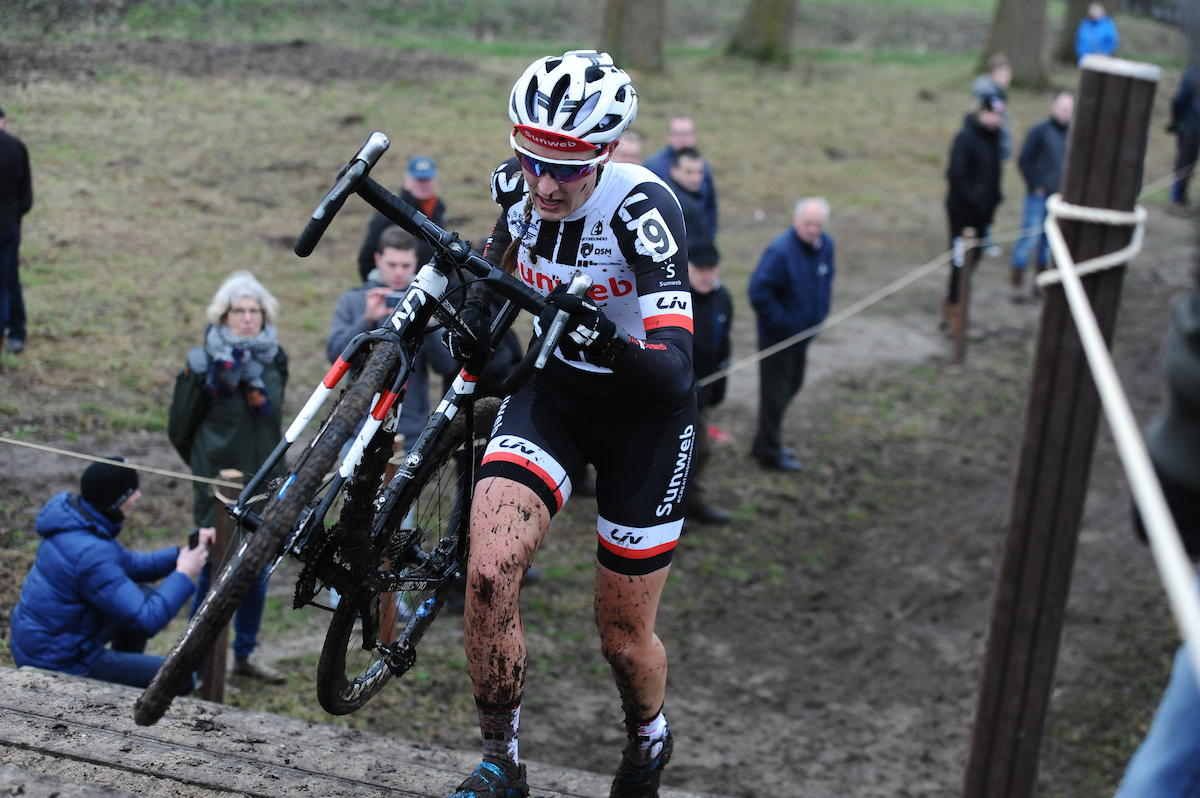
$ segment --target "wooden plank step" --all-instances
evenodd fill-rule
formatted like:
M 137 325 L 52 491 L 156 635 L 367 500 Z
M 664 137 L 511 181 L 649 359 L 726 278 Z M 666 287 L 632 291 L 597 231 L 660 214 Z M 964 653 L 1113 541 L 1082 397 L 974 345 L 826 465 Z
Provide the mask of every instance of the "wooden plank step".
M 266 798 L 299 795 L 327 798 L 440 798 L 451 792 L 478 763 L 478 753 L 428 748 L 408 741 L 190 699 L 177 699 L 161 722 L 145 729 L 132 721 L 132 708 L 140 690 L 38 670 L 0 668 L 0 762 L 63 779 L 165 798 L 242 795 Z M 526 762 L 533 795 L 543 798 L 570 796 L 605 798 L 612 776 Z M 663 789 L 663 798 L 686 798 L 691 794 Z
M 0 796 L 22 796 L 22 798 L 136 798 L 134 793 L 90 785 L 71 782 L 45 774 L 21 769 L 15 766 L 0 764 Z

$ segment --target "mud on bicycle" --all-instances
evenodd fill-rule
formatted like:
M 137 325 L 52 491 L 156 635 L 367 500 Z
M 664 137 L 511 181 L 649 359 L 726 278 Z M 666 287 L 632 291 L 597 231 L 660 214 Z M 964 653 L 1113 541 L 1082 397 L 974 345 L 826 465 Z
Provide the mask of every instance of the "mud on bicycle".
M 434 246 L 435 258 L 421 268 L 404 297 L 382 326 L 352 339 L 290 425 L 282 440 L 227 510 L 240 529 L 229 560 L 150 685 L 134 705 L 136 723 L 154 724 L 183 690 L 261 571 L 290 555 L 302 563 L 292 606 L 314 605 L 332 612 L 318 667 L 317 687 L 320 704 L 332 714 L 346 714 L 360 708 L 394 676 L 403 675 L 415 662 L 417 644 L 442 609 L 465 568 L 469 544 L 468 525 L 473 477 L 500 401 L 476 396 L 475 386 L 491 354 L 523 309 L 539 315 L 547 301 L 507 272 L 488 263 L 454 233 L 447 232 L 369 177 L 369 172 L 390 144 L 386 136 L 376 131 L 342 171 L 295 244 L 296 255 L 307 257 L 349 196 L 355 193 L 392 221 Z M 473 352 L 405 457 L 392 458 L 393 431 L 415 355 L 431 325 L 447 329 Z M 562 333 L 567 314 L 561 311 L 499 390 L 510 394 L 547 360 Z M 461 313 L 467 285 L 481 281 L 505 301 L 486 327 L 465 324 Z M 266 484 L 266 477 L 314 419 L 343 380 L 348 382 L 312 438 L 283 477 Z M 591 288 L 591 278 L 577 272 L 567 291 L 580 297 Z M 335 608 L 319 603 L 327 588 L 340 596 Z M 261 497 L 267 502 L 260 514 L 250 508 Z

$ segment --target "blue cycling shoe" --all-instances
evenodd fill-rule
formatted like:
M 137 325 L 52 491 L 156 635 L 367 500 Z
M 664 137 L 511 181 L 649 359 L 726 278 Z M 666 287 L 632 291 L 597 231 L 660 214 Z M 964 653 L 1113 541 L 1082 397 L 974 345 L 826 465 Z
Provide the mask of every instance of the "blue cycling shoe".
M 515 765 L 509 761 L 485 757 L 483 761 L 449 798 L 527 798 L 529 791 L 526 779 L 526 770 L 524 765 Z
M 669 729 L 659 754 L 646 765 L 638 766 L 631 763 L 626 753 L 623 753 L 622 760 L 612 785 L 609 798 L 657 798 L 659 785 L 663 769 L 669 761 L 673 748 L 673 737 Z

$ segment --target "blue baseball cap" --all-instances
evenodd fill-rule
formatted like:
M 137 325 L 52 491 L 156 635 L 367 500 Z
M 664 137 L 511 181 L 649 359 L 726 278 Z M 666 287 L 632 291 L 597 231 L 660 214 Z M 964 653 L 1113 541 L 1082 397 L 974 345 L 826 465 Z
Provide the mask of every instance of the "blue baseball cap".
M 407 167 L 408 174 L 413 178 L 419 180 L 433 179 L 437 174 L 437 170 L 433 160 L 425 156 L 417 156 L 410 160 Z

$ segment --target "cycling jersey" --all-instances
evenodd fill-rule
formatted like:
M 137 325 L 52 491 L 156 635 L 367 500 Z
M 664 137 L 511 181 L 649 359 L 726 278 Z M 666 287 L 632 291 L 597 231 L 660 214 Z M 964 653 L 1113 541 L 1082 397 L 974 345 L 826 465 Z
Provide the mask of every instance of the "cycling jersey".
M 561 509 L 588 461 L 596 467 L 598 562 L 613 571 L 633 575 L 650 573 L 668 565 L 681 530 L 695 428 L 696 409 L 691 358 L 692 318 L 683 222 L 679 204 L 665 184 L 642 166 L 610 163 L 602 168 L 595 189 L 581 207 L 561 221 L 540 221 L 535 209 L 525 222 L 527 190 L 520 166 L 514 157 L 493 172 L 493 194 L 502 210 L 484 254 L 495 265 L 513 240 L 519 241 L 516 271 L 521 280 L 544 296 L 582 269 L 593 278 L 590 298 L 627 333 L 631 344 L 611 367 L 581 358 L 568 360 L 559 349 L 544 371 L 502 405 L 477 477 L 504 477 L 526 486 L 542 499 L 552 517 Z
M 628 333 L 631 345 L 611 369 L 582 359 L 567 360 L 558 349 L 554 356 L 578 374 L 614 375 L 615 379 L 572 381 L 582 390 L 599 390 L 616 402 L 622 399 L 651 404 L 677 403 L 691 391 L 694 382 L 691 360 L 692 313 L 682 212 L 673 193 L 660 179 L 638 164 L 609 163 L 601 170 L 595 189 L 584 204 L 562 221 L 541 221 L 534 211 L 528 224 L 524 222 L 527 191 L 519 163 L 515 157 L 500 165 L 492 175 L 492 192 L 502 211 L 485 250 L 485 257 L 496 265 L 512 239 L 520 240 L 516 276 L 544 296 L 560 283 L 569 283 L 577 269 L 588 273 L 594 281 L 589 295 L 605 314 Z

